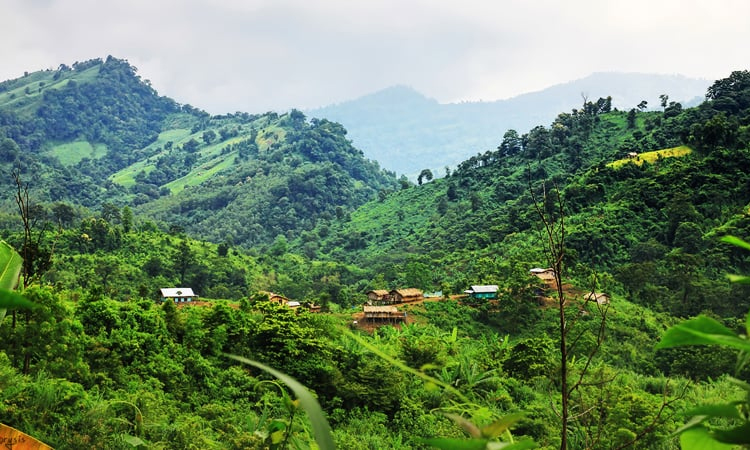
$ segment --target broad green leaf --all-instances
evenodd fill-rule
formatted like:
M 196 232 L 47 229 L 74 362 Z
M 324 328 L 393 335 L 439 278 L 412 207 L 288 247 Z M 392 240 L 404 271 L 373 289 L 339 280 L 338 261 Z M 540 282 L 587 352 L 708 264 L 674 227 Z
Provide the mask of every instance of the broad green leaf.
M 732 450 L 734 445 L 721 443 L 717 441 L 711 436 L 706 428 L 699 426 L 684 431 L 680 436 L 680 445 L 682 450 Z
M 504 416 L 491 424 L 481 428 L 482 436 L 489 438 L 494 438 L 498 437 L 506 431 L 512 425 L 525 417 L 524 413 L 516 413 Z
M 0 241 L 0 289 L 11 291 L 16 287 L 23 264 L 23 260 L 13 248 L 4 241 Z M 18 300 L 11 298 L 5 298 L 5 300 L 0 299 L 0 323 L 5 316 L 6 309 L 14 307 L 10 304 Z M 9 303 L 9 305 L 3 305 L 3 301 Z
M 707 418 L 718 417 L 741 419 L 737 406 L 741 402 L 736 402 L 734 403 L 724 404 L 702 405 L 683 413 L 684 415 L 693 416 L 707 416 Z
M 728 444 L 743 445 L 750 444 L 750 422 L 745 422 L 745 423 L 735 428 L 723 430 L 724 429 L 716 429 L 711 431 L 710 433 L 717 441 Z
M 137 447 L 144 446 L 146 445 L 145 441 L 144 441 L 140 438 L 139 437 L 126 434 L 125 434 L 123 435 L 122 436 L 124 441 L 131 446 L 135 448 Z
M 422 439 L 422 442 L 436 448 L 446 450 L 484 450 L 487 448 L 488 440 L 484 439 L 468 439 L 446 438 L 431 438 L 429 439 Z
M 730 274 L 726 276 L 728 277 L 731 283 L 746 284 L 750 284 L 750 277 L 746 276 L 734 275 Z
M 731 244 L 744 249 L 746 250 L 750 250 L 750 243 L 747 242 L 737 237 L 733 236 L 729 235 L 731 236 L 725 236 L 721 238 L 721 241 L 727 243 Z
M 305 386 L 300 383 L 295 379 L 262 363 L 239 356 L 226 354 L 226 356 L 237 361 L 259 368 L 274 376 L 286 384 L 294 393 L 298 399 L 302 407 L 308 414 L 312 427 L 314 438 L 320 450 L 331 450 L 336 448 L 332 436 L 330 426 L 318 402 L 308 390 Z
M 656 348 L 667 348 L 688 345 L 707 345 L 714 344 L 727 346 L 739 349 L 745 351 L 750 351 L 750 342 L 737 336 L 730 330 L 714 319 L 706 316 L 699 316 L 695 318 L 673 326 L 664 333 L 661 340 L 656 346 Z
M 19 254 L 8 244 L 4 241 L 0 241 L 0 288 L 11 290 L 15 288 L 23 265 L 23 261 Z
M 0 289 L 0 309 L 15 308 L 34 308 L 36 304 L 28 300 L 23 296 L 16 292 L 4 289 Z
M 683 425 L 674 432 L 673 432 L 672 436 L 679 435 L 685 431 L 693 428 L 698 426 L 702 426 L 702 423 L 708 418 L 705 416 L 693 416 L 687 423 Z

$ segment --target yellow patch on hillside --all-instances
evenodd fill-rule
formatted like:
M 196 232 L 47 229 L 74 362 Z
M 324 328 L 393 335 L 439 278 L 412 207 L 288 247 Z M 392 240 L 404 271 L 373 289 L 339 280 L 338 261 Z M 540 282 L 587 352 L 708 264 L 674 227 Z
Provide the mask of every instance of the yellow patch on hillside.
M 653 163 L 660 158 L 677 157 L 681 157 L 692 153 L 692 149 L 686 146 L 680 146 L 671 148 L 637 154 L 633 156 L 615 161 L 608 164 L 607 167 L 618 168 L 630 162 L 640 166 L 645 162 Z

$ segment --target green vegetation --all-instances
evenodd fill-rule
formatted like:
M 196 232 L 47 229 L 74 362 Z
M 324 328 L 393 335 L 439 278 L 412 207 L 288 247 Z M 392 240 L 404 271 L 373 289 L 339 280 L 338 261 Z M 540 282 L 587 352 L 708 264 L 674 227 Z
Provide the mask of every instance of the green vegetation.
M 382 169 L 351 146 L 341 125 L 299 113 L 213 116 L 156 96 L 126 63 L 112 58 L 58 71 L 79 86 L 45 91 L 23 107 L 43 111 L 29 117 L 22 107 L 0 106 L 0 159 L 18 178 L 0 183 L 7 196 L 0 218 L 0 261 L 19 251 L 26 256 L 23 297 L 35 304 L 0 323 L 0 420 L 57 448 L 331 448 L 534 448 L 669 449 L 731 429 L 730 402 L 747 395 L 746 368 L 737 366 L 733 348 L 746 349 L 736 334 L 746 332 L 750 285 L 729 282 L 725 273 L 750 273 L 748 254 L 720 240 L 724 235 L 750 236 L 750 74 L 738 71 L 709 88 L 706 102 L 692 109 L 669 103 L 662 112 L 615 111 L 607 98 L 589 102 L 523 134 L 508 129 L 495 150 L 474 155 L 441 179 L 424 170 L 417 186 Z M 444 296 L 402 306 L 407 321 L 396 326 L 368 327 L 353 323 L 369 290 L 404 287 L 441 292 Z M 629 153 L 690 147 L 685 154 L 611 167 Z M 159 288 L 191 287 L 201 300 L 187 305 L 160 301 Z M 498 300 L 486 301 L 460 296 L 470 285 L 498 284 Z M 553 261 L 540 218 L 566 232 Z M 559 267 L 556 287 L 529 275 L 531 267 Z M 302 303 L 296 310 L 268 301 L 270 291 Z M 676 436 L 691 414 L 715 417 Z M 104 87 L 129 94 L 112 110 Z M 91 108 L 80 115 L 62 105 L 86 100 Z M 731 344 L 716 348 L 676 346 L 711 341 Z M 12 91 L 41 75 L 29 74 L 29 80 L 2 83 Z M 591 293 L 606 293 L 609 301 L 588 301 Z M 705 336 L 692 341 L 680 338 L 695 330 Z M 566 428 L 560 421 L 564 402 L 568 412 Z M 313 304 L 322 306 L 321 314 L 307 311 Z
M 54 157 L 64 166 L 72 166 L 81 162 L 85 157 L 93 160 L 99 159 L 105 156 L 107 151 L 106 147 L 103 145 L 92 146 L 88 141 L 76 141 L 69 143 L 61 144 L 54 147 L 50 150 L 49 154 Z
M 630 162 L 640 166 L 645 162 L 653 164 L 661 158 L 676 157 L 684 156 L 690 154 L 692 151 L 688 146 L 680 146 L 673 148 L 659 150 L 637 154 L 637 156 L 618 160 L 608 164 L 609 167 L 616 168 L 620 167 Z

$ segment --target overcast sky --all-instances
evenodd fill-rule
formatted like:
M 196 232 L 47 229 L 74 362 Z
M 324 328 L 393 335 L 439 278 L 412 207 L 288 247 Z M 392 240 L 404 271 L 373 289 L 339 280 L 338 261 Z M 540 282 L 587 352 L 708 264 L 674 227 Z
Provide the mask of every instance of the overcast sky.
M 397 84 L 407 85 L 441 102 L 502 99 L 584 77 L 594 72 L 611 71 L 670 74 L 713 80 L 727 76 L 734 70 L 750 70 L 750 1 L 739 0 L 333 0 L 0 0 L 0 80 L 19 77 L 26 71 L 33 71 L 109 55 L 128 60 L 161 94 L 216 114 L 240 111 L 254 113 L 293 108 L 307 109 L 348 100 Z

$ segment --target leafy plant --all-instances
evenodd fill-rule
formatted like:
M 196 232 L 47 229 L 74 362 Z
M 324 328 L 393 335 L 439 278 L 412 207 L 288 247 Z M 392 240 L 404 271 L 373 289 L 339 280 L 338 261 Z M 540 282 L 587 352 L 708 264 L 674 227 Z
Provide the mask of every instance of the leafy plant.
M 318 402 L 308 390 L 303 385 L 293 378 L 262 363 L 239 356 L 235 355 L 225 355 L 228 357 L 235 360 L 258 368 L 272 375 L 280 380 L 293 391 L 297 398 L 300 405 L 308 414 L 312 427 L 313 434 L 317 444 L 321 450 L 332 450 L 336 448 L 332 436 L 330 426 Z
M 0 241 L 0 322 L 2 322 L 8 308 L 30 308 L 35 305 L 26 299 L 21 295 L 11 290 L 16 287 L 23 263 L 22 259 L 14 249 L 4 241 Z
M 524 414 L 520 413 L 506 415 L 485 427 L 479 427 L 461 416 L 453 414 L 447 414 L 445 415 L 459 425 L 471 437 L 467 439 L 439 438 L 424 439 L 424 442 L 436 448 L 447 450 L 500 450 L 524 450 L 538 447 L 532 439 L 526 439 L 514 442 L 509 430 L 510 426 L 524 418 Z M 502 442 L 493 440 L 503 435 L 507 436 L 510 442 Z
M 683 450 L 719 450 L 730 449 L 737 445 L 747 448 L 750 444 L 750 383 L 744 380 L 730 378 L 731 383 L 746 393 L 743 399 L 721 404 L 701 405 L 684 413 L 693 418 L 677 431 Z M 673 326 L 665 332 L 656 348 L 668 348 L 691 345 L 716 345 L 732 348 L 740 351 L 737 369 L 738 373 L 750 359 L 750 342 L 747 338 L 750 334 L 750 314 L 748 314 L 745 324 L 745 335 L 738 335 L 715 319 L 702 315 Z M 750 244 L 734 236 L 727 236 L 721 240 L 750 251 Z M 745 276 L 729 275 L 731 281 L 750 285 L 750 277 Z M 711 425 L 711 420 L 718 420 L 731 425 L 719 427 Z

